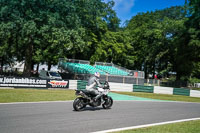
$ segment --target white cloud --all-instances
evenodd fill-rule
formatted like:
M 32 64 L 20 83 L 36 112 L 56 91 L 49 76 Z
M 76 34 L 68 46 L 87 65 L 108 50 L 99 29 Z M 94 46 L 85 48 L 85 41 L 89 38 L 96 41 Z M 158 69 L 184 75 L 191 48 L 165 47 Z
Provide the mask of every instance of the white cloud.
M 125 21 L 130 19 L 133 14 L 131 10 L 134 6 L 136 1 L 138 0 L 113 0 L 115 3 L 114 7 L 112 8 L 116 11 L 117 15 L 121 21 L 121 23 L 122 25 Z M 107 3 L 108 1 L 112 1 L 110 0 L 105 0 L 103 1 Z
M 114 9 L 117 10 L 124 12 L 130 11 L 133 6 L 134 6 L 135 0 L 113 0 L 115 3 Z M 111 1 L 109 0 L 103 0 L 106 2 Z

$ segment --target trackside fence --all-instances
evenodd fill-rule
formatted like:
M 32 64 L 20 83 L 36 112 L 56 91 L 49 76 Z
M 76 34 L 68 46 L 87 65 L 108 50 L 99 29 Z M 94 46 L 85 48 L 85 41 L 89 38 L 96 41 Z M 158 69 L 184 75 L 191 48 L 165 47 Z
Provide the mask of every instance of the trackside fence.
M 53 80 L 41 79 L 27 78 L 7 77 L 0 77 L 0 88 L 10 87 L 17 88 L 38 88 L 38 89 L 42 88 L 49 89 L 54 88 L 73 89 L 77 89 L 81 90 L 82 89 L 86 89 L 87 81 L 88 80 Z M 188 89 L 189 88 L 181 88 L 167 87 L 157 86 L 147 85 L 131 84 L 123 83 L 109 82 L 110 87 L 111 91 L 115 91 L 134 92 L 139 92 L 154 93 L 161 94 L 180 95 L 194 97 L 199 97 L 200 99 L 200 91 Z M 108 77 L 102 77 L 103 79 Z
M 111 91 L 134 92 L 141 92 L 152 93 L 163 94 L 176 95 L 180 95 L 194 97 L 199 97 L 200 99 L 200 91 L 195 90 L 191 90 L 187 88 L 176 88 L 170 87 L 152 86 L 139 85 L 133 84 L 125 84 L 121 83 L 109 82 L 110 87 Z M 70 80 L 69 83 L 69 89 L 77 89 L 81 90 L 82 89 L 86 89 L 87 81 L 85 80 Z
M 135 84 L 144 85 L 145 79 L 141 78 L 136 78 L 132 76 L 126 76 L 110 75 L 101 75 L 100 77 L 100 81 L 104 81 L 113 82 L 127 84 Z M 86 81 L 92 76 L 94 75 L 88 74 L 75 74 L 74 77 L 74 79 L 79 80 L 86 80 Z

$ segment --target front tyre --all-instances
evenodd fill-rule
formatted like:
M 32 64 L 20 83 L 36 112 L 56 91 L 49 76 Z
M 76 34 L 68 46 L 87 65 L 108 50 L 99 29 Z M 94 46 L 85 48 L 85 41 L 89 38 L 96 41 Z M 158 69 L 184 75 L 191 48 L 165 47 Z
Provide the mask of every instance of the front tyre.
M 84 102 L 84 98 L 80 97 L 79 97 L 75 99 L 73 103 L 73 107 L 75 111 L 79 111 L 83 110 L 86 106 L 86 104 Z
M 112 98 L 108 96 L 105 100 L 105 103 L 103 104 L 102 105 L 104 109 L 108 109 L 111 108 L 112 104 L 113 106 L 113 99 Z

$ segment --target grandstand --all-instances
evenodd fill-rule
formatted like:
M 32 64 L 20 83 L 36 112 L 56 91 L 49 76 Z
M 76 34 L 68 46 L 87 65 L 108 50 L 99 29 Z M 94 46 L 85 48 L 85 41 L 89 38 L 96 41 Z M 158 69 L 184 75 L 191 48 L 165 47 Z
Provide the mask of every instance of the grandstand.
M 119 76 L 131 76 L 135 78 L 144 78 L 144 72 L 140 71 L 129 70 L 120 66 L 116 65 L 112 63 L 97 62 L 96 61 L 94 66 L 90 65 L 90 63 L 89 61 L 81 60 L 72 59 L 64 60 L 66 59 L 61 59 L 59 60 L 59 64 L 58 66 L 63 70 L 67 71 L 68 73 L 75 74 L 94 74 L 95 72 L 99 72 L 102 75 Z
M 72 59 L 68 59 L 68 61 L 62 60 L 59 61 L 59 67 L 63 68 L 64 69 L 71 73 L 78 74 L 92 74 L 96 72 L 98 72 L 102 75 L 107 75 L 105 74 L 114 75 L 125 76 L 129 76 L 129 73 L 127 68 L 125 71 L 125 68 L 122 69 L 118 66 L 111 63 L 105 63 L 99 62 L 95 62 L 95 66 L 91 66 L 89 61 L 78 60 Z
M 127 76 L 129 75 L 129 72 L 123 70 L 115 66 L 114 64 L 110 63 L 104 63 L 96 62 L 95 65 L 95 67 L 111 75 L 114 75 Z
M 89 77 L 95 73 L 95 72 L 99 72 L 101 75 L 100 80 L 105 81 L 105 80 L 109 82 L 127 83 L 136 84 L 144 84 L 144 72 L 142 71 L 133 70 L 129 70 L 125 68 L 119 66 L 112 63 L 95 62 L 95 64 L 94 66 L 90 65 L 90 61 L 71 59 L 59 59 L 59 63 L 58 66 L 61 71 L 63 75 L 63 79 L 72 79 L 85 80 L 87 81 Z
M 103 71 L 94 67 L 89 64 L 89 61 L 75 60 L 71 59 L 67 61 L 67 62 L 63 60 L 59 62 L 59 67 L 60 67 L 66 70 L 71 73 L 80 74 L 95 74 L 93 73 L 98 72 L 102 75 L 104 75 L 107 74 Z

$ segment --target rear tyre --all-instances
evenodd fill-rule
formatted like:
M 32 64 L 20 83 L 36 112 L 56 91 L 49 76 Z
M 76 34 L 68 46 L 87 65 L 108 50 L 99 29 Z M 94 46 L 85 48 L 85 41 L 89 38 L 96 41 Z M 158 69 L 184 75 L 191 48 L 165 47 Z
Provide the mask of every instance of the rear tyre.
M 86 104 L 84 102 L 84 98 L 80 97 L 79 97 L 75 99 L 73 103 L 73 107 L 75 111 L 79 111 L 83 110 L 86 106 Z
M 104 109 L 108 109 L 111 108 L 112 104 L 113 106 L 113 99 L 112 98 L 108 96 L 105 100 L 105 102 L 106 103 L 102 104 L 102 106 Z

